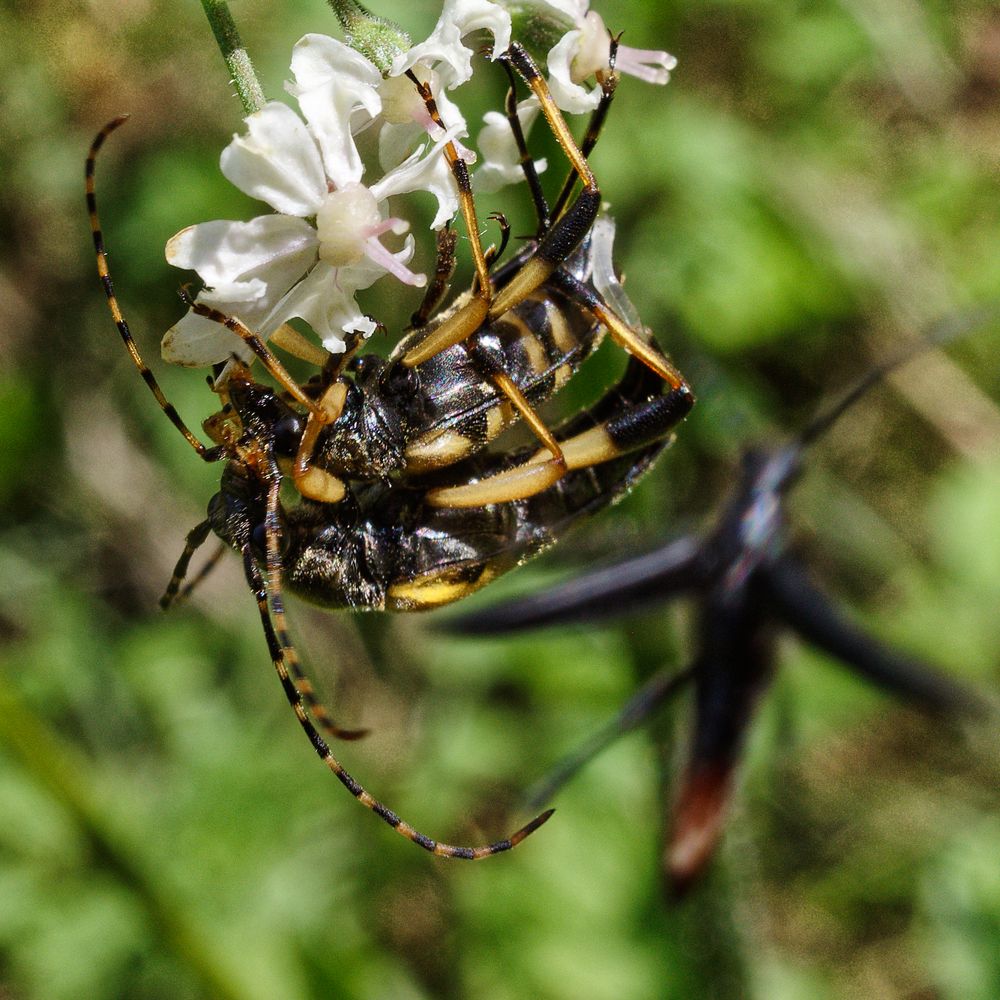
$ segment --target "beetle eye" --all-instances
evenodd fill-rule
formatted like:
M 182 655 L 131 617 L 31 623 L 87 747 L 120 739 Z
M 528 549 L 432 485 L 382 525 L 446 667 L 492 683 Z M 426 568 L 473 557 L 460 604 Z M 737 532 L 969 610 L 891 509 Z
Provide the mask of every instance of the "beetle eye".
M 273 446 L 276 454 L 291 457 L 297 453 L 303 431 L 301 418 L 296 415 L 288 415 L 274 424 L 272 434 Z

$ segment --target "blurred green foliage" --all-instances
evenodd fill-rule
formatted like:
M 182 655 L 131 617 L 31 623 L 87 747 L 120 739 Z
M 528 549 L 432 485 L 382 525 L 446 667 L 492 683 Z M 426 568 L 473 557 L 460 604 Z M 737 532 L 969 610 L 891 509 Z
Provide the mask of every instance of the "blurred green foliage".
M 170 234 L 196 220 L 249 217 L 256 209 L 218 174 L 216 157 L 241 118 L 199 5 L 149 0 L 74 5 L 43 0 L 0 7 L 2 118 L 0 385 L 0 997 L 7 998 L 552 998 L 992 998 L 1000 995 L 999 750 L 992 727 L 958 733 L 914 715 L 790 642 L 756 728 L 724 847 L 706 883 L 681 905 L 663 897 L 659 862 L 671 777 L 685 748 L 687 704 L 609 750 L 560 795 L 556 818 L 515 853 L 473 866 L 436 861 L 402 841 L 342 792 L 303 741 L 272 676 L 252 602 L 230 558 L 190 605 L 161 618 L 155 600 L 219 473 L 200 464 L 157 411 L 120 347 L 95 277 L 82 199 L 82 165 L 89 138 L 113 114 L 132 113 L 100 166 L 103 219 L 122 302 L 148 358 L 180 308 L 161 248 Z M 482 594 L 522 592 L 611 552 L 642 547 L 708 518 L 724 493 L 743 442 L 799 428 L 820 400 L 938 318 L 995 297 L 1000 286 L 1000 15 L 992 3 L 724 0 L 695 4 L 606 1 L 599 9 L 630 45 L 670 48 L 681 64 L 664 91 L 625 79 L 593 163 L 619 223 L 618 253 L 631 296 L 694 383 L 701 401 L 673 450 L 626 503 L 577 532 L 571 555 L 557 550 Z M 504 642 L 444 641 L 424 618 L 324 616 L 296 604 L 292 620 L 307 662 L 344 719 L 374 730 L 342 755 L 371 789 L 431 834 L 465 842 L 496 836 L 519 820 L 518 794 L 609 715 L 650 671 L 685 660 L 684 614 L 653 611 L 615 628 L 558 631 Z M 997 685 L 1000 584 L 1000 332 L 995 325 L 906 368 L 850 414 L 817 451 L 794 504 L 803 546 L 823 580 L 876 632 L 988 691 Z M 323 2 L 245 0 L 234 11 L 269 95 L 281 95 L 291 46 L 302 33 L 336 28 Z M 157 367 L 168 394 L 193 424 L 213 406 L 199 374 Z M 435 21 L 434 5 L 377 4 L 419 39 Z M 622 359 L 606 350 L 571 389 L 579 400 L 613 376 Z M 373 298 L 367 306 L 396 329 L 414 304 Z M 504 84 L 499 75 L 477 112 L 500 105 Z M 504 192 L 484 207 L 522 213 Z

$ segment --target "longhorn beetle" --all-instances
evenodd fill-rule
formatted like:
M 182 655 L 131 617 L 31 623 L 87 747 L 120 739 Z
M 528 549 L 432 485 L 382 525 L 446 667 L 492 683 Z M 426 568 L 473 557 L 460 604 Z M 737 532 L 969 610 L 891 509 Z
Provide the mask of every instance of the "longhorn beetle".
M 224 406 L 203 425 L 214 445 L 201 443 L 169 403 L 139 352 L 113 291 L 96 205 L 93 170 L 98 149 L 124 119 L 111 121 L 95 138 L 86 163 L 87 197 L 99 273 L 113 317 L 132 360 L 164 412 L 202 459 L 227 463 L 207 519 L 192 530 L 162 603 L 175 598 L 194 552 L 212 531 L 240 554 L 273 662 L 290 705 L 318 755 L 355 797 L 408 839 L 436 855 L 475 860 L 512 848 L 551 816 L 550 809 L 504 840 L 480 847 L 453 846 L 427 838 L 370 795 L 342 766 L 312 720 L 337 738 L 354 739 L 361 733 L 338 727 L 314 695 L 286 631 L 283 587 L 330 607 L 414 609 L 432 607 L 460 598 L 549 544 L 575 520 L 618 499 L 650 464 L 693 405 L 688 385 L 644 330 L 635 330 L 606 304 L 587 277 L 593 264 L 590 233 L 601 201 L 596 180 L 531 59 L 516 43 L 501 58 L 529 84 L 583 188 L 565 210 L 563 193 L 553 219 L 539 202 L 539 236 L 494 279 L 488 271 L 494 254 L 482 249 L 467 170 L 450 142 L 444 148 L 458 187 L 477 275 L 471 292 L 405 339 L 387 364 L 352 360 L 353 349 L 324 366 L 318 378 L 300 386 L 258 336 L 239 321 L 205 306 L 193 307 L 241 336 L 279 384 L 282 394 L 254 381 L 244 367 L 233 363 L 215 386 Z M 624 378 L 597 403 L 552 433 L 532 405 L 556 389 L 606 331 L 632 356 Z M 516 414 L 525 419 L 544 447 L 505 454 L 480 451 Z M 529 178 L 535 174 L 510 99 L 507 108 Z M 301 502 L 286 511 L 279 496 L 287 474 L 298 490 Z M 444 292 L 438 280 L 417 317 L 430 313 Z M 440 241 L 439 275 L 450 272 L 448 241 Z M 414 79 L 433 117 L 437 115 L 430 89 Z M 583 147 L 596 141 L 599 108 Z M 366 414 L 388 428 L 379 438 Z M 613 92 L 611 81 L 605 87 L 604 112 Z M 457 404 L 446 395 L 458 386 Z

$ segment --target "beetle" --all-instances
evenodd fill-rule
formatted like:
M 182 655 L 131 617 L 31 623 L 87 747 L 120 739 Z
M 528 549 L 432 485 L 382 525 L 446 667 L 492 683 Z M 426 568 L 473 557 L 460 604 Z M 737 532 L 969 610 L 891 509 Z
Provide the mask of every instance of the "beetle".
M 195 540 L 211 531 L 238 552 L 255 545 L 259 557 L 266 558 L 266 526 L 269 515 L 278 520 L 283 574 L 290 590 L 315 604 L 332 609 L 413 611 L 433 609 L 462 598 L 554 543 L 576 521 L 616 502 L 630 489 L 670 440 L 664 429 L 674 427 L 688 411 L 689 396 L 682 392 L 660 394 L 657 377 L 633 360 L 620 380 L 595 404 L 570 418 L 555 433 L 571 455 L 593 440 L 608 442 L 620 452 L 614 460 L 571 470 L 551 488 L 517 500 L 465 508 L 440 507 L 429 501 L 443 473 L 356 482 L 342 501 L 331 505 L 306 499 L 290 508 L 269 509 L 268 483 L 282 480 L 280 464 L 290 458 L 288 442 L 295 442 L 302 419 L 270 389 L 253 381 L 245 370 L 231 377 L 229 393 L 242 435 L 226 445 L 231 455 L 218 493 L 210 500 L 207 520 L 196 529 Z M 493 479 L 532 460 L 532 445 L 509 451 L 478 453 L 447 470 L 448 477 L 473 482 Z M 188 565 L 185 557 L 169 590 L 176 594 Z
M 692 395 L 684 378 L 634 316 L 624 320 L 605 301 L 595 285 L 620 291 L 611 261 L 612 221 L 598 218 L 600 190 L 583 152 L 593 148 L 617 86 L 613 70 L 602 79 L 602 102 L 594 114 L 582 148 L 577 146 L 530 56 L 515 42 L 500 59 L 512 79 L 506 107 L 538 214 L 538 236 L 493 278 L 488 272 L 493 255 L 483 249 L 467 167 L 450 142 L 444 147 L 457 187 L 476 270 L 474 286 L 447 309 L 430 316 L 426 304 L 417 315 L 426 319 L 397 345 L 386 363 L 371 355 L 360 360 L 351 379 L 345 374 L 357 341 L 325 368 L 318 397 L 307 396 L 263 343 L 239 320 L 203 303 L 189 303 L 196 313 L 223 325 L 242 338 L 264 362 L 270 373 L 310 413 L 290 473 L 301 495 L 328 503 L 344 498 L 347 481 L 421 472 L 452 465 L 482 448 L 519 417 L 525 421 L 548 452 L 548 458 L 510 470 L 487 482 L 436 487 L 426 499 L 437 506 L 471 507 L 523 498 L 548 488 L 571 469 L 615 458 L 617 449 L 592 450 L 584 457 L 566 454 L 535 408 L 564 384 L 607 334 L 660 377 L 669 391 Z M 513 69 L 518 71 L 541 102 L 542 109 L 583 187 L 576 199 L 563 209 L 573 185 L 565 185 L 552 213 L 545 204 L 517 117 Z M 440 246 L 436 275 L 449 275 L 454 266 L 453 240 Z M 430 88 L 410 74 L 432 117 L 443 127 Z M 427 304 L 444 297 L 447 279 L 440 279 L 428 290 Z M 605 227 L 599 248 L 591 235 L 596 225 Z
M 458 187 L 477 271 L 473 290 L 405 338 L 387 362 L 351 357 L 357 346 L 330 362 L 307 384 L 297 384 L 261 338 L 238 320 L 201 305 L 193 308 L 237 333 L 261 360 L 280 390 L 256 382 L 246 368 L 231 362 L 215 386 L 224 406 L 204 423 L 211 447 L 194 435 L 167 399 L 139 351 L 115 296 L 97 212 L 94 178 L 96 157 L 105 140 L 125 119 L 112 120 L 94 139 L 86 162 L 86 193 L 99 273 L 114 321 L 133 362 L 166 415 L 204 461 L 225 461 L 222 480 L 205 520 L 190 532 L 163 601 L 167 607 L 178 593 L 193 554 L 212 532 L 240 554 L 273 662 L 290 705 L 316 752 L 355 797 L 408 839 L 436 855 L 474 860 L 510 849 L 549 818 L 548 810 L 508 838 L 478 848 L 443 844 L 420 833 L 364 790 L 336 759 L 313 720 L 334 737 L 351 740 L 362 733 L 337 727 L 312 691 L 285 626 L 284 579 L 294 593 L 331 608 L 421 610 L 459 599 L 550 544 L 576 520 L 619 499 L 649 466 L 694 403 L 689 386 L 644 330 L 618 316 L 591 281 L 596 256 L 591 233 L 601 197 L 595 179 L 529 57 L 515 44 L 502 59 L 513 66 L 535 92 L 584 189 L 553 221 L 540 210 L 540 234 L 493 279 L 488 271 L 495 254 L 481 247 L 467 170 L 450 143 L 444 147 Z M 554 392 L 608 331 L 631 355 L 625 375 L 603 398 L 552 432 L 535 413 L 534 404 Z M 516 415 L 526 420 L 543 447 L 490 452 L 483 449 Z M 509 99 L 509 113 L 529 178 L 535 173 Z M 296 486 L 299 502 L 286 510 L 280 498 L 286 478 Z M 449 272 L 448 247 L 442 244 L 437 274 Z M 415 80 L 433 116 L 437 114 L 429 88 Z M 597 135 L 593 122 L 584 145 Z M 604 109 L 614 89 L 607 84 Z
M 551 816 L 550 809 L 505 840 L 475 848 L 443 844 L 421 834 L 368 793 L 341 765 L 306 713 L 306 705 L 323 728 L 339 739 L 354 739 L 364 733 L 338 727 L 315 698 L 285 626 L 283 579 L 292 592 L 325 608 L 423 610 L 459 599 L 555 542 L 575 522 L 620 499 L 652 463 L 669 439 L 662 429 L 681 420 L 690 406 L 687 393 L 656 394 L 657 380 L 641 363 L 633 360 L 620 382 L 592 407 L 573 417 L 560 430 L 569 452 L 591 435 L 629 445 L 616 459 L 569 472 L 552 487 L 523 500 L 468 509 L 440 508 L 426 502 L 430 484 L 363 482 L 340 502 L 330 505 L 306 499 L 287 511 L 280 504 L 281 462 L 303 419 L 272 391 L 240 371 L 230 379 L 231 413 L 224 417 L 224 428 L 241 427 L 239 439 L 221 434 L 229 457 L 219 490 L 209 503 L 209 517 L 191 532 L 168 589 L 168 598 L 177 593 L 192 555 L 212 531 L 242 556 L 247 582 L 256 599 L 271 658 L 293 710 L 318 755 L 352 794 L 409 840 L 440 856 L 475 860 L 512 848 Z M 508 453 L 481 453 L 464 462 L 462 473 L 488 479 L 520 466 L 530 449 Z

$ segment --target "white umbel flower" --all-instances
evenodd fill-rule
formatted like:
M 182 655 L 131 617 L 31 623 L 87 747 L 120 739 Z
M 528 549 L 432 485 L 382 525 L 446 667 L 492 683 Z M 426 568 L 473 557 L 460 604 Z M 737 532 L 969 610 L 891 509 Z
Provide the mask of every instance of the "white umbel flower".
M 426 280 L 406 267 L 413 254 L 412 236 L 394 253 L 379 241 L 388 231 L 400 236 L 408 230 L 408 222 L 387 215 L 386 202 L 393 195 L 426 190 L 437 196 L 439 209 L 435 224 L 443 225 L 458 209 L 454 185 L 444 163 L 442 147 L 448 136 L 428 151 L 422 147 L 396 168 L 368 187 L 361 183 L 363 167 L 350 133 L 326 118 L 350 115 L 351 109 L 342 94 L 334 111 L 306 103 L 308 126 L 288 107 L 274 101 L 247 118 L 247 135 L 236 136 L 220 157 L 222 171 L 240 190 L 271 205 L 277 213 L 245 222 L 219 221 L 189 227 L 168 241 L 166 255 L 171 265 L 196 270 L 206 286 L 198 300 L 236 317 L 265 338 L 294 316 L 305 319 L 328 350 L 337 354 L 345 349 L 345 335 L 354 332 L 370 336 L 376 324 L 357 307 L 354 295 L 388 273 L 407 285 L 421 286 Z M 194 366 L 211 365 L 234 354 L 248 360 L 252 356 L 243 342 L 223 327 L 191 311 L 163 337 L 163 355 L 167 361 Z M 359 87 L 351 103 L 374 108 L 371 92 Z
M 478 134 L 477 147 L 484 160 L 472 176 L 475 192 L 484 194 L 493 193 L 508 185 L 525 180 L 519 152 L 506 114 L 492 111 L 484 115 L 484 127 Z M 540 111 L 539 101 L 533 95 L 517 103 L 517 112 L 523 135 L 527 136 Z M 534 160 L 535 172 L 540 174 L 546 170 L 547 162 L 544 158 Z
M 288 106 L 273 101 L 246 119 L 247 134 L 236 136 L 220 157 L 223 174 L 241 190 L 276 210 L 247 222 L 219 221 L 192 226 L 175 235 L 166 246 L 168 262 L 197 272 L 206 286 L 197 300 L 238 319 L 265 339 L 293 317 L 307 321 L 329 352 L 343 352 L 349 334 L 371 335 L 377 324 L 361 312 L 354 296 L 387 274 L 410 286 L 424 285 L 426 278 L 408 268 L 415 247 L 410 235 L 392 250 L 381 239 L 407 235 L 410 223 L 388 213 L 390 196 L 427 191 L 438 201 L 432 228 L 438 229 L 458 213 L 457 189 L 442 147 L 452 141 L 460 157 L 471 164 L 476 156 L 458 141 L 467 135 L 465 120 L 446 92 L 471 79 L 476 42 L 466 43 L 473 33 L 492 33 L 494 58 L 510 47 L 511 19 L 505 4 L 521 13 L 533 7 L 565 24 L 567 31 L 548 53 L 550 87 L 560 107 L 575 114 L 597 106 L 601 88 L 589 90 L 580 84 L 609 63 L 610 37 L 599 15 L 588 10 L 590 0 L 445 0 L 441 16 L 429 38 L 397 57 L 387 78 L 364 56 L 338 40 L 317 33 L 304 36 L 294 47 L 288 89 L 298 102 L 304 121 Z M 163 337 L 163 358 L 182 365 L 205 366 L 237 356 L 250 361 L 252 355 L 242 340 L 222 326 L 190 311 Z M 489 113 L 478 139 L 484 161 L 474 175 L 477 190 L 489 193 L 523 178 L 513 137 L 502 114 Z M 674 62 L 669 54 L 618 47 L 617 67 L 654 83 L 665 83 Z M 355 137 L 368 128 L 377 128 L 382 177 L 369 184 Z M 430 85 L 444 126 L 433 121 L 406 71 Z M 537 113 L 537 102 L 531 97 L 517 108 L 525 133 Z
M 435 69 L 440 73 L 445 87 L 450 91 L 472 78 L 472 60 L 475 50 L 464 43 L 465 37 L 478 30 L 488 30 L 494 35 L 493 59 L 505 52 L 510 45 L 511 29 L 510 14 L 501 6 L 488 0 L 445 0 L 439 20 L 427 40 L 413 47 L 394 61 L 391 76 L 399 76 L 419 64 Z
M 539 16 L 554 16 L 569 29 L 548 52 L 547 61 L 549 87 L 558 106 L 565 111 L 576 115 L 595 109 L 601 98 L 601 87 L 587 88 L 582 84 L 600 70 L 606 70 L 609 64 L 611 36 L 600 14 L 589 9 L 590 0 L 500 0 L 523 15 L 537 9 Z M 619 44 L 616 59 L 616 69 L 621 73 L 634 76 L 646 82 L 661 85 L 668 82 L 670 71 L 676 67 L 676 58 L 664 51 L 638 49 Z

